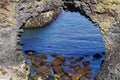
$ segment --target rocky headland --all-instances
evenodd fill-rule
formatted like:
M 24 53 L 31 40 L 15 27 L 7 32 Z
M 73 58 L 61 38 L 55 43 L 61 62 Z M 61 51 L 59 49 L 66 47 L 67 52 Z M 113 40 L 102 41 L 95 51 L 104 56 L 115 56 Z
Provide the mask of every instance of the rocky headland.
M 47 0 L 35 1 L 34 5 L 30 2 L 26 2 L 26 0 L 22 0 L 18 2 L 10 2 L 10 4 L 6 6 L 9 11 L 8 11 L 2 8 L 0 8 L 0 78 L 3 80 L 28 80 L 28 76 L 30 72 L 29 73 L 30 68 L 29 67 L 23 60 L 22 52 L 22 48 L 20 44 L 20 38 L 21 34 L 23 31 L 23 29 L 27 22 L 29 23 L 32 19 L 37 20 L 39 21 L 37 16 L 39 15 L 43 15 L 43 14 L 51 11 L 53 12 L 63 6 L 64 10 L 71 11 L 77 11 L 81 13 L 83 15 L 90 19 L 93 23 L 99 27 L 103 36 L 104 41 L 107 49 L 105 54 L 106 56 L 106 58 L 102 65 L 100 70 L 97 76 L 96 75 L 96 80 L 119 80 L 120 78 L 120 57 L 119 59 L 120 53 L 120 49 L 119 51 L 120 45 L 120 8 L 119 10 L 120 5 L 120 1 L 118 0 L 104 0 L 106 1 L 100 0 L 80 0 L 82 1 L 74 0 L 62 0 L 64 1 L 58 0 Z M 38 23 L 37 23 L 36 25 L 42 25 Z M 36 20 L 35 24 L 37 22 Z M 42 24 L 45 25 L 47 24 Z

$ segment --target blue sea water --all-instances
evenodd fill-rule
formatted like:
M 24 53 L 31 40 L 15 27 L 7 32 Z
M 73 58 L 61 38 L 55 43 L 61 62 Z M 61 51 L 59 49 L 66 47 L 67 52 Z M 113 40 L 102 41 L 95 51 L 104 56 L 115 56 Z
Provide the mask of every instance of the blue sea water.
M 91 74 L 92 72 L 93 76 L 95 76 L 99 69 L 101 63 L 103 59 L 104 61 L 104 54 L 103 56 L 102 52 L 105 52 L 105 46 L 103 41 L 102 36 L 100 33 L 99 29 L 95 26 L 87 19 L 83 16 L 81 15 L 77 12 L 67 12 L 63 11 L 55 21 L 51 24 L 42 28 L 34 29 L 25 29 L 24 33 L 22 35 L 21 40 L 21 44 L 23 44 L 23 52 L 26 50 L 34 50 L 38 52 L 39 53 L 43 53 L 48 54 L 55 53 L 66 56 L 71 56 L 69 55 L 77 56 L 82 55 L 80 56 L 89 55 L 83 59 L 86 61 L 90 61 L 90 65 L 92 68 Z M 94 59 L 92 55 L 96 53 L 100 53 L 103 57 L 99 59 Z

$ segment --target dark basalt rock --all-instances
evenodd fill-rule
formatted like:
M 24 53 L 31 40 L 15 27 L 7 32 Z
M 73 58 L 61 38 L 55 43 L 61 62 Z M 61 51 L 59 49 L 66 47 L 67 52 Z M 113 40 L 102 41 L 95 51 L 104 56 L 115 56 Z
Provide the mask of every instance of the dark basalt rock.
M 94 54 L 93 57 L 98 59 L 102 57 L 102 55 L 100 54 Z

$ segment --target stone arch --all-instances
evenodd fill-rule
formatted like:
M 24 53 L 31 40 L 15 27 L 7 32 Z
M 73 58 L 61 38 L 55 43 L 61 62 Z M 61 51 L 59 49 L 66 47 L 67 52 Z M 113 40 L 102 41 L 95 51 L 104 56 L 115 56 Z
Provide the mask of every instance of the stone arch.
M 12 8 L 11 11 L 13 11 L 17 10 L 17 17 L 12 17 L 15 16 L 11 14 L 12 19 L 15 19 L 16 22 L 11 25 L 3 25 L 2 24 L 3 28 L 1 28 L 0 33 L 2 33 L 0 36 L 0 38 L 4 38 L 6 44 L 2 43 L 0 43 L 0 54 L 2 54 L 2 56 L 0 59 L 0 61 L 4 67 L 7 66 L 13 66 L 7 71 L 11 71 L 9 72 L 14 73 L 16 69 L 17 70 L 22 70 L 22 72 L 18 73 L 24 75 L 24 78 L 26 80 L 27 75 L 25 69 L 21 69 L 20 65 L 24 66 L 23 65 L 22 62 L 19 58 L 18 60 L 18 54 L 16 54 L 16 51 L 21 53 L 21 49 L 22 49 L 19 43 L 21 41 L 19 41 L 20 36 L 23 31 L 22 27 L 26 22 L 29 19 L 36 16 L 41 13 L 44 12 L 46 12 L 50 10 L 53 10 L 59 7 L 63 6 L 65 10 L 72 11 L 78 11 L 83 15 L 88 18 L 96 25 L 99 27 L 103 36 L 105 43 L 107 49 L 105 55 L 106 53 L 106 58 L 97 76 L 96 75 L 96 80 L 119 80 L 120 78 L 120 65 L 120 61 L 119 57 L 120 55 L 119 51 L 120 53 L 119 47 L 120 49 L 120 43 L 119 38 L 120 40 L 120 33 L 119 35 L 120 29 L 120 17 L 119 19 L 120 9 L 119 11 L 120 4 L 119 6 L 120 1 L 118 0 L 108 0 L 104 1 L 100 0 L 99 1 L 95 0 L 83 0 L 79 1 L 73 0 L 63 0 L 63 2 L 60 0 L 51 0 L 52 7 L 47 3 L 43 4 L 43 2 L 40 6 L 39 2 L 36 3 L 36 7 L 31 7 L 30 4 L 27 4 L 23 1 L 25 0 L 21 0 L 17 5 L 15 2 L 13 10 Z M 14 78 L 19 77 L 20 77 L 19 80 L 24 80 L 23 79 L 15 73 L 17 76 Z M 12 54 L 11 56 L 7 56 L 7 58 L 5 54 L 7 51 L 7 54 Z M 13 71 L 9 70 L 14 67 L 17 67 L 13 69 Z M 11 47 L 11 48 L 7 45 L 12 44 Z M 11 28 L 8 28 L 12 26 L 15 26 Z M 17 38 L 16 39 L 17 34 L 19 37 Z M 2 48 L 5 46 L 7 48 Z M 12 31 L 15 31 L 13 34 Z M 55 1 L 54 3 L 53 5 L 53 1 Z M 7 38 L 9 38 L 9 42 L 8 40 Z M 0 42 L 2 41 L 4 40 L 0 40 Z M 3 63 L 1 62 L 3 59 Z M 3 27 L 7 26 L 6 27 L 6 28 Z M 64 7 L 63 5 L 64 3 Z M 15 8 L 16 6 L 16 10 Z M 23 13 L 24 11 L 24 15 Z M 8 62 L 9 60 L 9 64 Z M 25 12 L 26 11 L 28 12 Z M 5 36 L 2 36 L 3 35 Z

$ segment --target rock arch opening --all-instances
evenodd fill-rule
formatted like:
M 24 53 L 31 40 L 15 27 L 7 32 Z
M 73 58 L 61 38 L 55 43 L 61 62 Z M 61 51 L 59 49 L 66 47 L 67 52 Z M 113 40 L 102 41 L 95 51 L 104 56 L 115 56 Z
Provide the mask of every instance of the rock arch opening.
M 24 30 L 23 36 L 22 36 L 21 40 L 21 44 L 23 44 L 23 49 L 24 55 L 28 53 L 27 58 L 29 58 L 32 56 L 28 56 L 32 53 L 33 54 L 35 53 L 38 54 L 34 56 L 42 55 L 42 59 L 43 57 L 43 56 L 47 58 L 46 60 L 50 61 L 50 64 L 55 65 L 57 65 L 52 63 L 54 63 L 54 59 L 57 60 L 55 56 L 54 58 L 53 56 L 53 54 L 59 57 L 59 56 L 64 58 L 65 59 L 65 63 L 60 65 L 57 67 L 50 66 L 53 68 L 53 74 L 55 69 L 56 74 L 61 72 L 61 74 L 66 72 L 67 71 L 71 71 L 71 73 L 74 72 L 74 70 L 73 70 L 76 64 L 78 67 L 82 65 L 82 66 L 86 65 L 85 63 L 89 64 L 92 70 L 90 70 L 91 78 L 93 79 L 97 73 L 101 64 L 104 59 L 105 48 L 103 40 L 98 28 L 94 26 L 91 22 L 77 12 L 69 12 L 61 11 L 63 12 L 59 15 L 58 19 L 51 24 L 42 28 Z M 34 76 L 37 71 L 37 70 L 34 69 Z M 33 66 L 38 66 L 37 64 L 33 64 L 33 62 L 32 61 Z M 85 71 L 79 75 L 86 73 Z M 31 73 L 31 77 L 33 77 L 33 73 Z M 70 64 L 73 68 L 69 68 L 70 66 Z M 73 73 L 73 76 L 71 77 L 75 76 L 75 73 Z M 64 71 L 59 71 L 59 69 L 63 70 Z M 67 75 L 63 77 L 69 77 Z M 78 70 L 82 70 L 84 69 L 80 69 Z M 63 65 L 67 64 L 66 65 L 66 66 Z M 74 59 L 69 59 L 72 58 Z M 57 63 L 59 63 L 58 61 Z M 41 68 L 40 66 L 39 68 Z M 49 67 L 48 68 L 49 70 Z M 62 68 L 59 68 L 60 67 Z
M 120 56 L 119 52 L 120 52 L 119 47 L 120 49 L 120 40 L 119 42 L 120 36 L 119 34 L 120 30 L 120 20 L 119 15 L 120 13 L 119 6 L 120 1 L 118 0 L 108 0 L 104 1 L 100 0 L 99 1 L 95 0 L 83 0 L 79 1 L 73 0 L 63 0 L 66 10 L 69 6 L 67 4 L 71 5 L 72 3 L 72 10 L 76 9 L 75 11 L 79 10 L 80 13 L 85 16 L 89 18 L 93 23 L 98 25 L 100 29 L 104 39 L 107 50 L 105 54 L 106 54 L 106 58 L 96 79 L 99 80 L 119 80 L 120 78 L 119 74 L 120 74 L 119 69 L 120 71 L 119 65 L 120 65 L 119 61 L 120 62 L 119 56 Z M 28 4 L 23 0 L 19 0 L 21 1 L 19 3 L 13 2 L 9 5 L 8 9 L 10 10 L 7 14 L 10 16 L 4 16 L 3 13 L 4 10 L 0 8 L 0 21 L 4 21 L 4 17 L 8 19 L 6 25 L 6 19 L 5 22 L 0 23 L 0 46 L 0 56 L 1 54 L 0 60 L 1 66 L 2 66 L 11 74 L 17 70 L 20 72 L 16 72 L 15 78 L 15 80 L 17 76 L 19 80 L 21 80 L 26 79 L 17 75 L 20 74 L 28 76 L 26 75 L 29 75 L 25 73 L 25 68 L 21 68 L 21 62 L 18 58 L 18 54 L 16 54 L 19 49 L 19 53 L 21 53 L 21 48 L 19 44 L 19 37 L 16 38 L 18 32 L 22 33 L 22 29 L 18 30 L 28 19 L 29 18 L 34 17 L 43 12 L 47 12 L 49 10 L 53 10 L 59 8 L 57 7 L 62 5 L 61 4 L 60 0 L 48 0 L 44 0 L 44 2 L 35 2 L 35 9 Z M 16 17 L 15 18 L 15 13 L 18 16 Z M 6 56 L 6 54 L 7 52 L 7 55 L 11 55 L 10 56 Z M 11 77 L 7 77 L 6 79 L 10 78 Z M 54 5 L 51 6 L 51 4 L 55 4 Z M 67 10 L 70 11 L 70 8 Z M 18 45 L 15 44 L 18 42 Z M 13 76 L 15 74 L 11 75 Z M 17 9 L 17 13 L 16 11 Z M 2 14 L 2 18 L 1 16 Z

